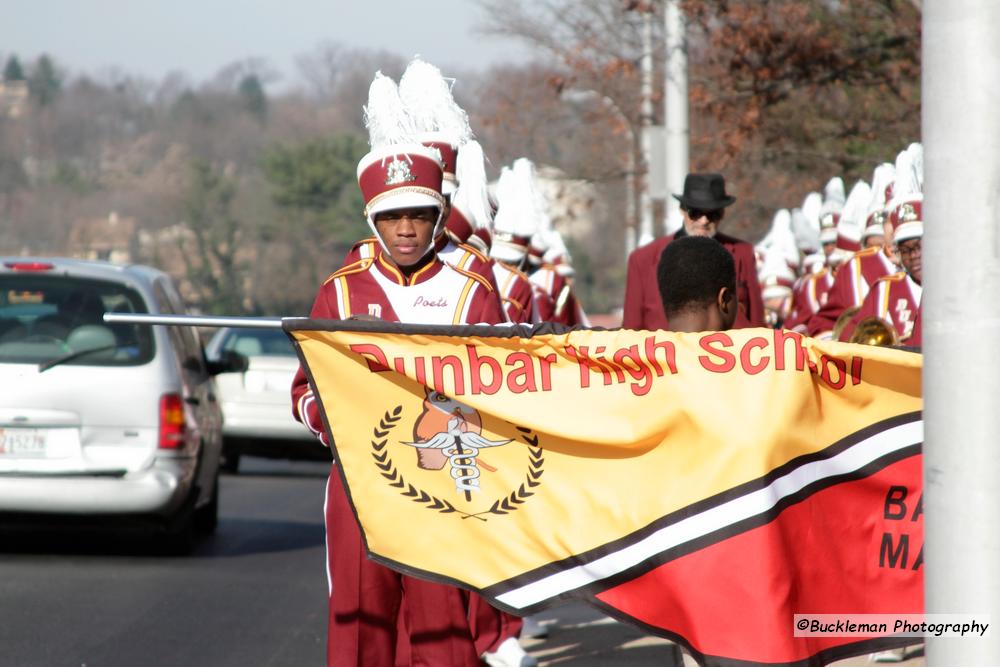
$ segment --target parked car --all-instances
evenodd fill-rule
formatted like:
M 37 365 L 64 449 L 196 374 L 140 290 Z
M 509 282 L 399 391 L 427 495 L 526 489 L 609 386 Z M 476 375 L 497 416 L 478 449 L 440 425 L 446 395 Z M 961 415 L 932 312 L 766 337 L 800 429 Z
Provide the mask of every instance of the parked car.
M 182 302 L 168 275 L 152 268 L 57 258 L 0 258 L 0 515 L 7 520 L 22 522 L 57 516 L 77 521 L 84 517 L 138 521 L 154 527 L 169 550 L 184 551 L 192 546 L 198 530 L 213 531 L 217 521 L 219 491 L 218 476 L 222 437 L 222 415 L 213 374 L 246 366 L 236 354 L 215 363 L 207 362 L 197 333 L 193 328 L 104 323 L 104 312 L 185 314 Z
M 290 387 L 299 362 L 291 342 L 284 332 L 278 329 L 224 328 L 217 331 L 207 346 L 208 359 L 218 359 L 228 352 L 234 352 L 248 358 L 248 368 L 242 372 L 220 374 L 217 379 L 224 416 L 223 437 L 223 469 L 236 473 L 242 454 L 274 458 L 331 460 L 330 450 L 321 444 L 312 433 L 292 417 Z

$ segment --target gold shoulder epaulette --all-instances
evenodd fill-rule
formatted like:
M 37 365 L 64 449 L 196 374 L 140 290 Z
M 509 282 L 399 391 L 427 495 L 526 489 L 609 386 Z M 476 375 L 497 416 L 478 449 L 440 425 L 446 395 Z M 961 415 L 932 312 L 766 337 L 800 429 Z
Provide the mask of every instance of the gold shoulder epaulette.
M 377 244 L 378 240 L 374 236 L 370 236 L 362 239 L 352 245 L 351 251 L 357 250 L 364 245 L 371 244 Z
M 466 243 L 457 244 L 461 249 L 474 255 L 476 258 L 485 263 L 487 263 L 489 260 L 481 251 L 474 247 Z
M 486 288 L 489 292 L 493 292 L 493 287 L 487 279 L 480 274 L 457 267 L 449 264 L 448 266 L 457 272 L 469 278 L 476 280 Z
M 342 277 L 348 275 L 361 272 L 367 270 L 370 266 L 373 260 L 370 258 L 364 258 L 341 268 L 329 276 L 324 282 L 325 284 L 336 278 Z
M 852 257 L 858 257 L 858 258 L 872 255 L 876 254 L 881 251 L 881 248 L 877 246 L 870 246 L 872 247 L 865 248 L 854 253 Z
M 521 278 L 525 280 L 530 282 L 527 274 L 518 269 L 513 267 L 507 266 L 507 268 Z
M 905 279 L 907 275 L 905 271 L 900 271 L 895 273 L 886 275 L 879 278 L 879 281 L 893 282 L 897 282 Z

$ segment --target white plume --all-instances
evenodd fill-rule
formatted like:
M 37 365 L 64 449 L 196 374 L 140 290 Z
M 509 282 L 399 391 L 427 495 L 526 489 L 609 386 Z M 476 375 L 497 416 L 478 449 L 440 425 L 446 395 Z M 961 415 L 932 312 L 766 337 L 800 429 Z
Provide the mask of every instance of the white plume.
M 820 232 L 818 218 L 812 224 L 799 207 L 791 211 L 791 220 L 792 228 L 796 242 L 798 248 L 806 252 L 816 251 L 820 246 L 819 237 Z
M 914 142 L 909 145 L 906 150 L 911 156 L 912 167 L 918 192 L 923 192 L 924 170 L 923 149 L 922 144 L 918 142 Z
M 416 57 L 411 62 L 402 76 L 399 85 L 399 93 L 417 133 L 439 133 L 458 147 L 473 138 L 467 113 L 454 101 L 451 88 L 453 81 L 446 80 L 437 67 Z
M 461 211 L 475 228 L 491 228 L 493 220 L 492 208 L 489 201 L 488 186 L 485 169 L 485 159 L 481 145 L 476 140 L 470 140 L 461 146 L 457 156 L 456 176 L 460 186 L 452 198 L 453 205 Z
M 824 189 L 824 196 L 820 214 L 821 220 L 824 215 L 832 213 L 840 213 L 844 205 L 846 200 L 844 183 L 841 177 L 834 177 L 829 180 Z
M 810 192 L 805 198 L 801 207 L 801 211 L 810 225 L 815 227 L 818 232 L 820 227 L 820 214 L 823 204 L 823 198 L 821 194 L 817 192 Z
M 785 261 L 795 266 L 800 264 L 800 256 L 792 226 L 792 215 L 787 209 L 779 209 L 773 217 L 771 227 L 765 240 L 769 242 L 765 247 L 768 254 L 777 254 Z
M 895 180 L 896 169 L 892 163 L 882 163 L 874 169 L 871 187 L 871 196 L 866 211 L 866 217 L 881 210 L 886 206 L 885 193 L 886 187 Z
M 504 166 L 497 184 L 497 195 L 498 210 L 493 222 L 495 231 L 510 233 L 519 236 L 530 237 L 538 228 L 537 214 L 532 181 L 523 179 L 523 173 Z
M 368 102 L 364 108 L 364 122 L 369 134 L 369 142 L 372 149 L 408 142 L 413 132 L 413 127 L 401 101 L 397 84 L 391 78 L 384 75 L 379 71 L 375 75 L 369 90 Z
M 861 240 L 867 216 L 867 207 L 871 197 L 871 187 L 864 180 L 859 180 L 853 187 L 841 212 L 841 216 L 837 226 L 838 234 L 856 243 Z
M 913 162 L 913 154 L 906 150 L 903 150 L 897 155 L 894 172 L 892 196 L 894 200 L 919 192 L 919 184 L 917 183 L 916 172 Z

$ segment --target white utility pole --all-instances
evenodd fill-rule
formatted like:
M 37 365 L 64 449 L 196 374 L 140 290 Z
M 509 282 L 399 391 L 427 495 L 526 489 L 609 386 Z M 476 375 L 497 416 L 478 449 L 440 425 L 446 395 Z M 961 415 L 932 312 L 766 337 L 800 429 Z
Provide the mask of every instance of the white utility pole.
M 1000 665 L 1000 569 L 1000 535 L 996 513 L 1000 503 L 1000 374 L 997 362 L 1000 343 L 1000 187 L 1000 84 L 1000 4 L 993 0 L 924 0 L 922 39 L 922 121 L 925 158 L 923 341 L 925 417 L 924 482 L 925 538 L 925 596 L 927 613 L 963 613 L 992 623 L 987 637 L 927 638 L 927 665 L 935 667 L 958 665 Z
M 641 64 L 641 130 L 640 134 L 643 168 L 639 196 L 639 223 L 637 245 L 642 246 L 654 240 L 652 200 L 650 189 L 650 166 L 652 162 L 652 138 L 650 130 L 653 124 L 653 31 L 654 9 L 651 5 L 643 13 L 642 53 Z
M 672 233 L 682 226 L 682 215 L 679 209 L 679 202 L 671 196 L 682 192 L 684 180 L 689 170 L 688 88 L 687 83 L 686 31 L 685 22 L 678 0 L 665 0 L 665 46 L 666 50 L 665 107 L 666 172 L 667 186 L 665 227 L 667 233 Z

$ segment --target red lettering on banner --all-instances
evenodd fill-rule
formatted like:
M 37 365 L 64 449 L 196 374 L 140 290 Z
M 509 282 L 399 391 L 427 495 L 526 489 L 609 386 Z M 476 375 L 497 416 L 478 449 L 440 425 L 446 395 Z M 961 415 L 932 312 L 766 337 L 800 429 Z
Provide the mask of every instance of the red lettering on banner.
M 556 363 L 557 358 L 555 354 L 552 353 L 544 356 L 539 356 L 538 359 L 540 365 L 541 383 L 541 387 L 542 391 L 552 391 L 551 374 L 551 366 Z
M 489 356 L 480 357 L 474 345 L 466 345 L 470 369 L 471 395 L 479 394 L 494 395 L 503 385 L 503 376 L 499 361 Z M 488 367 L 490 374 L 490 383 L 484 383 L 482 375 L 483 367 Z
M 786 341 L 790 340 L 794 342 L 795 362 L 795 371 L 803 371 L 806 366 L 807 355 L 802 335 L 796 332 L 776 329 L 773 335 L 775 369 L 780 371 L 785 369 L 785 354 L 786 350 L 785 345 Z
M 657 376 L 661 377 L 664 373 L 657 359 L 657 351 L 662 349 L 664 353 L 665 362 L 671 374 L 676 374 L 677 370 L 675 358 L 675 347 L 673 343 L 669 341 L 663 341 L 657 342 L 654 336 L 650 336 L 644 339 L 644 350 L 647 362 L 654 370 Z
M 617 365 L 627 371 L 635 382 L 631 384 L 630 389 L 635 396 L 642 396 L 648 393 L 652 385 L 653 375 L 652 371 L 648 365 L 644 363 L 637 345 L 633 345 L 627 348 L 622 348 L 615 352 L 613 359 Z
M 348 347 L 351 351 L 362 356 L 366 362 L 370 372 L 384 372 L 390 370 L 385 353 L 376 344 L 352 344 Z
M 505 361 L 505 365 L 511 368 L 507 376 L 507 386 L 510 391 L 515 394 L 527 392 L 535 392 L 537 388 L 534 375 L 531 355 L 524 352 L 515 352 L 508 355 Z
M 700 347 L 711 355 L 717 356 L 721 360 L 718 362 L 712 361 L 708 356 L 704 355 L 699 356 L 699 361 L 703 368 L 711 372 L 720 373 L 727 373 L 733 370 L 736 363 L 735 356 L 730 352 L 723 348 L 726 347 L 732 347 L 733 343 L 731 337 L 721 331 L 713 334 L 702 336 L 699 341 Z M 713 343 L 720 343 L 723 347 L 718 349 L 712 346 Z
M 824 354 L 820 358 L 821 369 L 820 378 L 831 387 L 838 390 L 845 386 L 847 377 L 847 367 L 846 362 L 842 359 L 830 357 Z M 837 370 L 837 379 L 835 382 L 831 376 L 830 365 L 832 364 Z
M 752 364 L 750 358 L 750 352 L 754 347 L 763 350 L 767 348 L 769 344 L 767 340 L 761 337 L 755 337 L 748 340 L 741 349 L 740 358 L 742 368 L 744 372 L 750 375 L 755 375 L 765 370 L 771 357 L 763 354 L 757 364 Z
M 852 357 L 850 376 L 851 376 L 852 385 L 856 386 L 861 383 L 863 358 L 859 357 Z
M 433 357 L 432 362 L 434 389 L 439 392 L 451 396 L 460 396 L 466 394 L 463 367 L 461 361 L 457 356 L 451 355 L 447 355 L 443 357 Z M 444 369 L 447 367 L 452 369 L 452 380 L 454 389 L 453 393 L 446 390 L 444 382 Z

